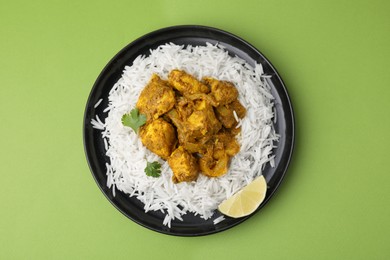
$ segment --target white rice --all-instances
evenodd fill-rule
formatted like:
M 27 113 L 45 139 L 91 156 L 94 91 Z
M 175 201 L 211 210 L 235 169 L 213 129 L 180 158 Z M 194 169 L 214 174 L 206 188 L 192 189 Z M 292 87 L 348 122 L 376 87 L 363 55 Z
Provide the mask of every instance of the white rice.
M 222 215 L 218 217 L 213 220 L 213 224 L 215 225 L 223 221 L 224 219 L 225 221 L 225 217 Z
M 97 108 L 103 100 L 102 98 L 97 101 L 99 102 L 96 102 L 96 105 L 95 103 L 94 108 Z
M 238 122 L 240 121 L 235 110 L 233 110 L 233 115 L 237 123 Z
M 145 204 L 144 211 L 161 211 L 166 215 L 162 223 L 170 227 L 172 219 L 182 220 L 182 215 L 191 212 L 203 219 L 208 219 L 212 217 L 215 210 L 221 202 L 235 193 L 261 174 L 266 162 L 274 166 L 272 151 L 278 138 L 273 125 L 274 111 L 273 100 L 269 84 L 266 80 L 262 66 L 258 63 L 254 68 L 238 57 L 231 57 L 222 45 L 192 46 L 180 46 L 173 44 L 166 44 L 150 51 L 150 55 L 137 57 L 131 66 L 125 66 L 122 76 L 112 88 L 108 97 L 108 107 L 103 110 L 109 112 L 103 123 L 97 116 L 91 123 L 94 128 L 101 130 L 110 164 L 106 164 L 107 170 L 107 186 L 111 188 L 114 195 L 116 189 L 138 199 Z M 195 182 L 174 184 L 171 179 L 172 172 L 167 162 L 145 148 L 136 134 L 131 128 L 124 127 L 121 122 L 121 117 L 135 107 L 140 93 L 155 72 L 165 80 L 169 72 L 174 69 L 182 69 L 200 79 L 204 76 L 210 76 L 218 79 L 233 82 L 238 89 L 240 101 L 247 110 L 247 115 L 243 120 L 237 118 L 242 128 L 241 134 L 237 138 L 241 146 L 240 152 L 232 158 L 228 174 L 218 178 L 209 178 L 202 175 Z M 156 178 L 146 176 L 144 171 L 147 162 L 157 161 L 161 163 L 162 177 Z M 219 216 L 214 219 L 214 223 L 218 223 L 225 218 Z

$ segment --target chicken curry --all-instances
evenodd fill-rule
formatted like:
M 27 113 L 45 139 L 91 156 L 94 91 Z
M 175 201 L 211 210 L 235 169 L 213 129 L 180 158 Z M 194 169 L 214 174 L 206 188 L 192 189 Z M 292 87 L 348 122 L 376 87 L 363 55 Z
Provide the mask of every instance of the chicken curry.
M 238 100 L 238 91 L 232 83 L 208 77 L 203 78 L 200 82 L 193 76 L 181 70 L 172 70 L 168 76 L 168 80 L 161 79 L 158 75 L 154 74 L 139 96 L 136 106 L 140 114 L 146 115 L 146 124 L 140 128 L 139 135 L 144 146 L 168 162 L 173 172 L 173 183 L 195 181 L 200 173 L 210 177 L 218 177 L 224 175 L 228 170 L 230 158 L 239 152 L 240 147 L 235 137 L 239 133 L 238 120 L 245 116 L 246 110 Z

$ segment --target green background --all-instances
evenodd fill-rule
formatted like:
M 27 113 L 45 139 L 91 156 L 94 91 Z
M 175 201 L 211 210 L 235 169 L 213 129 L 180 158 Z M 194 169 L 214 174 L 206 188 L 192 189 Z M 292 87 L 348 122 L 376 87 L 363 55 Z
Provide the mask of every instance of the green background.
M 0 1 L 0 134 L 1 181 L 0 196 L 0 259 L 98 259 L 102 258 L 141 259 L 390 259 L 390 222 L 390 170 L 390 115 L 390 50 L 390 1 L 257 1 L 196 1 L 192 0 L 138 1 Z M 187 238 L 164 235 L 145 229 L 126 218 L 107 201 L 93 180 L 84 155 L 82 136 L 83 111 L 92 85 L 105 65 L 121 48 L 142 35 L 159 28 L 182 24 L 200 24 L 219 28 L 240 36 L 261 50 L 279 71 L 286 84 L 293 103 L 296 117 L 296 149 L 286 178 L 270 203 L 251 219 L 225 232 L 203 237 Z

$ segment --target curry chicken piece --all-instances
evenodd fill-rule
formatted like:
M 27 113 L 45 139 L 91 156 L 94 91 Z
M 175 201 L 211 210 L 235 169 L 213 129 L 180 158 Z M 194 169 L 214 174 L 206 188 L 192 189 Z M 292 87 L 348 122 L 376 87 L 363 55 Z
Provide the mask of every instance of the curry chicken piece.
M 169 85 L 166 81 L 162 80 L 158 75 L 154 74 L 147 85 L 142 91 L 138 100 L 136 106 L 139 110 L 141 114 L 145 114 L 148 121 L 156 119 L 165 113 L 172 109 L 175 104 L 175 94 L 173 89 Z
M 203 80 L 211 89 L 211 93 L 215 100 L 221 105 L 227 104 L 237 99 L 238 95 L 238 91 L 235 87 L 233 83 L 225 81 L 221 81 L 210 77 L 204 77 Z
M 204 84 L 196 79 L 196 78 L 182 70 L 173 70 L 169 73 L 168 78 L 168 82 L 176 89 L 185 96 L 188 95 L 199 93 L 207 93 L 210 91 L 209 87 Z
M 168 162 L 171 168 L 173 173 L 172 180 L 175 183 L 186 181 L 187 182 L 196 180 L 198 176 L 199 172 L 199 167 L 196 158 L 190 153 L 182 146 L 179 146 L 171 155 L 168 159 Z
M 212 137 L 212 135 L 217 133 L 221 128 L 221 124 L 216 117 L 214 111 L 212 107 L 206 100 L 201 99 L 195 101 L 194 110 L 191 115 L 187 119 L 187 124 L 188 130 L 192 132 L 194 138 L 200 138 L 208 136 Z
M 239 152 L 240 148 L 239 144 L 234 136 L 235 135 L 229 132 L 225 131 L 217 134 L 216 134 L 214 138 L 215 138 L 216 142 L 219 142 L 223 144 L 223 148 L 227 155 L 232 156 L 236 155 Z
M 171 109 L 173 110 L 169 111 L 167 115 L 168 117 L 176 127 L 177 131 L 178 138 L 179 144 L 183 146 L 188 152 L 193 153 L 201 152 L 204 148 L 204 144 L 210 139 L 208 138 L 194 138 L 191 131 L 187 128 L 185 122 L 180 116 L 180 112 L 176 109 Z
M 140 129 L 140 137 L 142 142 L 145 147 L 159 156 L 164 159 L 168 159 L 177 143 L 176 138 L 175 130 L 173 126 L 162 118 L 159 118 L 148 123 Z
M 194 110 L 194 104 L 193 100 L 183 96 L 181 96 L 177 98 L 177 102 L 175 106 L 176 109 L 180 120 L 184 121 L 191 115 Z
M 175 108 L 168 112 L 168 116 L 177 129 L 179 143 L 191 153 L 202 152 L 204 149 L 204 144 L 215 134 L 221 129 L 222 125 L 216 117 L 212 106 L 206 100 L 202 99 L 192 101 L 183 97 L 176 105 Z
M 245 117 L 246 113 L 246 110 L 238 100 L 237 99 L 232 102 L 228 104 L 219 106 L 215 108 L 216 115 L 218 119 L 223 125 L 226 128 L 231 128 L 235 127 L 238 123 L 235 117 L 234 116 L 234 112 L 232 111 L 236 111 L 237 117 L 241 119 Z
M 199 160 L 199 166 L 202 173 L 203 174 L 209 177 L 219 177 L 225 174 L 228 170 L 228 165 L 230 158 L 224 149 L 224 146 L 222 142 L 216 141 L 207 147 L 206 153 L 202 155 L 202 156 Z
M 212 137 L 212 139 L 206 144 L 205 154 L 204 152 L 199 160 L 199 164 L 201 172 L 205 175 L 209 177 L 219 177 L 225 174 L 228 170 L 228 165 L 231 157 L 238 153 L 240 149 L 240 147 L 234 135 L 227 131 L 222 131 Z

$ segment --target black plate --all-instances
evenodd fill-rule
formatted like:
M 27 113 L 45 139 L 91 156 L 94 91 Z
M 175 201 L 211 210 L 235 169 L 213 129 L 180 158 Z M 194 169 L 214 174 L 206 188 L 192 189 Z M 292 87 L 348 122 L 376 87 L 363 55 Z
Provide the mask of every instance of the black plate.
M 215 217 L 208 220 L 204 220 L 192 214 L 187 214 L 183 216 L 184 221 L 173 220 L 170 229 L 162 224 L 164 217 L 160 212 L 144 212 L 142 203 L 135 198 L 131 198 L 127 195 L 117 191 L 115 198 L 110 190 L 106 185 L 106 162 L 109 162 L 109 158 L 105 156 L 105 150 L 100 131 L 93 129 L 90 122 L 97 114 L 102 120 L 108 115 L 102 111 L 108 104 L 107 96 L 110 90 L 121 76 L 125 65 L 131 65 L 133 60 L 140 54 L 148 55 L 150 49 L 154 49 L 159 45 L 171 42 L 180 45 L 203 45 L 207 42 L 214 44 L 221 43 L 232 56 L 236 55 L 245 60 L 253 67 L 256 62 L 262 64 L 265 73 L 273 76 L 270 80 L 271 91 L 275 99 L 275 108 L 277 115 L 276 130 L 281 136 L 274 153 L 276 155 L 274 168 L 267 166 L 263 172 L 268 185 L 267 195 L 262 205 L 258 208 L 256 213 L 268 202 L 277 189 L 285 174 L 292 155 L 294 139 L 294 121 L 291 103 L 283 82 L 277 72 L 268 60 L 253 46 L 236 36 L 218 29 L 201 26 L 176 26 L 161 29 L 150 33 L 134 41 L 119 52 L 105 67 L 95 82 L 87 102 L 84 118 L 84 125 L 83 134 L 85 151 L 91 172 L 101 190 L 113 205 L 126 216 L 144 227 L 166 234 L 184 236 L 197 236 L 210 234 L 222 231 L 241 223 L 253 215 L 238 219 L 228 218 L 216 225 L 212 224 Z M 103 102 L 95 109 L 94 105 L 103 97 Z M 216 211 L 215 216 L 221 215 Z

